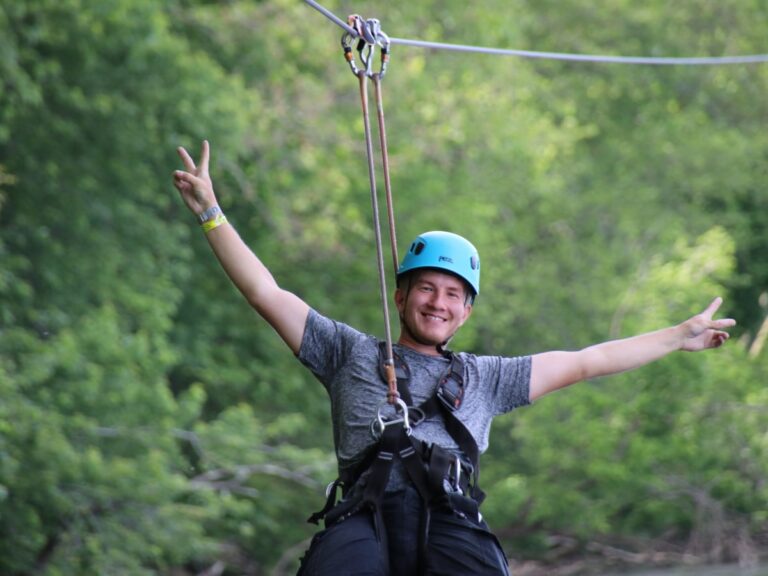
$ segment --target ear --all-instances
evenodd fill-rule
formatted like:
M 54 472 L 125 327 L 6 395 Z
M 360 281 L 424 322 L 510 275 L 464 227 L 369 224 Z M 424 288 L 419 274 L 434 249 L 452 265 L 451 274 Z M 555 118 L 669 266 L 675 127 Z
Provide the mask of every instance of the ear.
M 464 308 L 463 317 L 460 323 L 460 326 L 464 324 L 469 318 L 472 312 L 473 308 L 472 304 L 466 304 Z
M 394 301 L 398 311 L 402 314 L 404 310 L 407 297 L 407 292 L 401 288 L 396 288 L 394 295 Z

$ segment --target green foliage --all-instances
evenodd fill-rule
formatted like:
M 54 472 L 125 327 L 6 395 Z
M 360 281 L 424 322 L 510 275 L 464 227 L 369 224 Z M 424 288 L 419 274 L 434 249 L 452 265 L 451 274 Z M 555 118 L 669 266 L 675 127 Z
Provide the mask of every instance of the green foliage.
M 223 565 L 231 575 L 291 568 L 312 529 L 303 523 L 334 473 L 327 396 L 265 323 L 259 321 L 224 278 L 205 241 L 169 184 L 178 144 L 196 151 L 202 138 L 212 141 L 214 182 L 227 215 L 280 281 L 322 312 L 382 336 L 357 84 L 342 57 L 338 29 L 299 1 L 219 2 L 196 0 L 0 0 L 0 435 L 0 572 L 4 574 L 185 574 Z M 552 348 L 570 349 L 680 321 L 719 294 L 741 325 L 729 346 L 715 353 L 675 356 L 635 373 L 581 385 L 498 421 L 484 466 L 487 517 L 519 555 L 545 553 L 551 534 L 634 542 L 663 539 L 719 560 L 737 557 L 736 541 L 756 544 L 768 524 L 765 352 L 746 354 L 766 315 L 758 300 L 768 284 L 766 88 L 766 65 L 697 68 L 590 65 L 448 53 L 394 45 L 384 95 L 400 249 L 423 229 L 448 228 L 472 238 L 483 256 L 482 292 L 472 317 L 453 344 L 479 353 L 524 354 Z M 391 36 L 538 50 L 679 56 L 761 53 L 768 14 L 760 2 L 602 2 L 567 6 L 552 1 L 451 2 L 390 5 L 363 1 L 355 10 L 379 18 Z M 345 17 L 339 2 L 326 6 Z
M 545 526 L 548 531 L 569 533 L 586 541 L 596 537 L 664 538 L 689 542 L 689 551 L 703 556 L 738 557 L 738 531 L 762 525 L 766 506 L 763 492 L 753 488 L 765 479 L 764 435 L 754 436 L 762 408 L 757 408 L 756 399 L 764 396 L 760 377 L 764 369 L 749 362 L 743 348 L 735 346 L 704 357 L 676 356 L 629 374 L 589 383 L 538 402 L 536 408 L 517 415 L 513 426 L 504 421 L 502 434 L 515 446 L 516 458 L 524 468 L 509 477 L 493 464 L 500 490 L 493 486 L 488 504 L 496 520 L 496 499 L 514 497 L 500 506 L 506 517 Z M 631 288 L 613 323 L 621 333 L 612 337 L 646 331 L 697 311 L 691 305 L 701 293 L 721 293 L 724 289 L 721 283 L 731 276 L 735 258 L 733 241 L 718 227 L 701 236 L 694 245 L 678 244 L 673 255 L 654 259 L 638 283 Z

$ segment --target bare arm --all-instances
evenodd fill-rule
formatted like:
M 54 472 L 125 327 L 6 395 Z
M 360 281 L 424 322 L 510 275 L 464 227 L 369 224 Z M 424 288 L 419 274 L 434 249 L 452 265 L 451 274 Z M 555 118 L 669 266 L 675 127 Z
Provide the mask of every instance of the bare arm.
M 634 369 L 659 359 L 676 350 L 696 351 L 719 347 L 728 339 L 729 334 L 723 330 L 736 324 L 734 319 L 713 320 L 713 316 L 722 303 L 722 299 L 718 297 L 701 313 L 678 325 L 624 339 L 605 342 L 574 352 L 555 351 L 533 355 L 530 391 L 531 400 L 580 381 Z
M 206 233 L 206 237 L 221 265 L 233 283 L 257 312 L 270 323 L 294 353 L 298 353 L 309 309 L 308 305 L 294 294 L 280 288 L 267 268 L 243 241 L 231 224 L 225 223 Z M 217 204 L 209 171 L 210 148 L 208 142 L 203 141 L 199 167 L 184 148 L 179 148 L 178 152 L 184 164 L 185 170 L 174 171 L 174 184 L 188 208 L 197 215 Z

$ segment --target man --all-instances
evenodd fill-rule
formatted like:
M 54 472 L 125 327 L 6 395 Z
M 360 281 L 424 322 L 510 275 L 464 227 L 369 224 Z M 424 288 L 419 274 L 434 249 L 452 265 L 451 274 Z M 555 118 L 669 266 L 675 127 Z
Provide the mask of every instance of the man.
M 487 449 L 491 418 L 530 403 L 545 394 L 580 381 L 637 368 L 677 350 L 697 351 L 721 346 L 730 336 L 724 329 L 735 325 L 734 319 L 712 319 L 722 300 L 716 297 L 706 310 L 676 326 L 621 340 L 609 341 L 574 352 L 553 351 L 515 359 L 446 352 L 445 345 L 470 316 L 479 289 L 480 259 L 473 245 L 463 238 L 445 231 L 421 234 L 411 245 L 398 272 L 398 285 L 394 297 L 402 328 L 394 350 L 397 357 L 399 409 L 382 402 L 387 390 L 381 375 L 382 355 L 380 342 L 343 324 L 324 317 L 295 295 L 280 288 L 267 268 L 240 238 L 219 209 L 209 174 L 210 148 L 205 141 L 198 166 L 184 148 L 178 150 L 186 170 L 174 172 L 174 182 L 188 208 L 198 217 L 214 252 L 227 274 L 253 308 L 274 327 L 288 346 L 325 386 L 331 399 L 335 449 L 339 465 L 343 500 L 335 502 L 335 485 L 325 507 L 314 519 L 325 518 L 326 529 L 316 535 L 300 570 L 305 575 L 376 574 L 508 574 L 505 556 L 477 510 L 483 496 L 477 484 L 478 455 Z

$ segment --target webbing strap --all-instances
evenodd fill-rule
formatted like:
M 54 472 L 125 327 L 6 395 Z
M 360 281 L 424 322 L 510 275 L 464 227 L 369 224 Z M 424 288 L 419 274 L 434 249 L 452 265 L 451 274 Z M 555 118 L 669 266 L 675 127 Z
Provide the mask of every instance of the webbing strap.
M 385 489 L 389 478 L 394 458 L 399 449 L 400 441 L 400 437 L 404 435 L 403 429 L 399 427 L 389 427 L 384 430 L 378 446 L 378 451 L 374 460 L 370 467 L 370 473 L 363 494 L 363 500 L 372 503 L 378 504 Z
M 435 393 L 429 399 L 417 407 L 425 419 L 442 414 L 446 430 L 469 461 L 472 468 L 472 481 L 470 485 L 470 494 L 478 503 L 482 503 L 486 494 L 479 488 L 479 448 L 474 438 L 466 427 L 455 415 L 454 411 L 458 406 L 451 407 Z M 409 385 L 411 373 L 407 363 L 398 355 L 393 352 L 394 366 L 397 377 L 397 384 L 400 396 L 409 407 L 413 406 Z M 445 375 L 441 377 L 438 389 L 448 380 L 452 378 L 459 378 L 463 388 L 463 362 L 459 356 L 450 352 L 443 353 L 451 362 Z M 384 343 L 380 342 L 379 347 L 380 355 L 383 356 L 385 351 Z M 445 469 L 441 467 L 431 472 L 438 475 Z
M 452 412 L 459 407 L 453 405 L 453 410 L 446 406 L 436 393 L 418 407 L 425 419 L 443 413 L 446 429 L 475 468 L 479 460 L 479 449 L 475 440 L 463 424 Z M 408 364 L 398 355 L 393 352 L 393 364 L 397 380 L 397 385 L 399 394 L 409 407 L 413 406 L 409 385 L 411 374 Z M 453 378 L 461 378 L 463 387 L 463 362 L 459 356 L 450 352 L 445 352 L 445 356 L 449 359 L 450 363 L 446 372 L 440 379 L 438 387 Z M 384 369 L 386 351 L 385 342 L 379 342 L 380 364 L 380 373 L 382 377 L 386 381 Z

